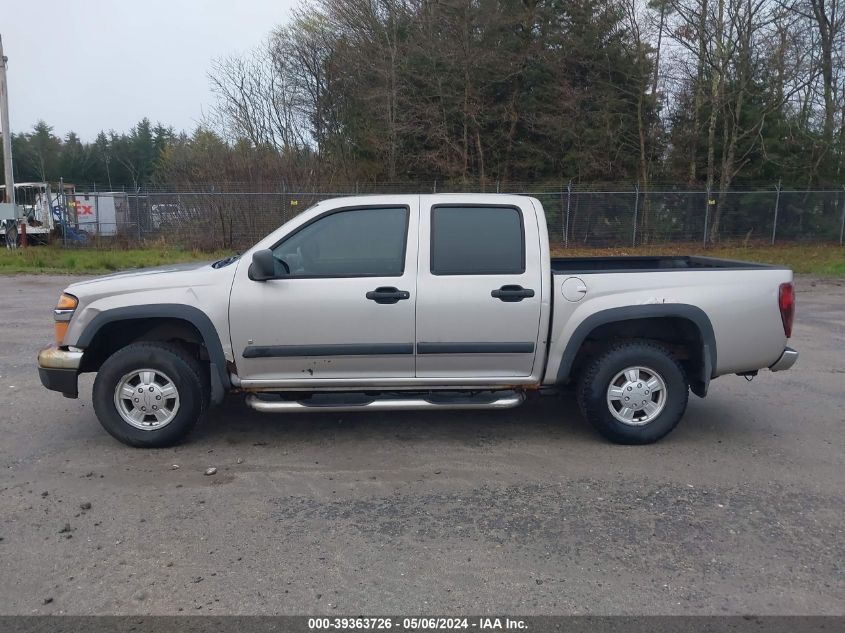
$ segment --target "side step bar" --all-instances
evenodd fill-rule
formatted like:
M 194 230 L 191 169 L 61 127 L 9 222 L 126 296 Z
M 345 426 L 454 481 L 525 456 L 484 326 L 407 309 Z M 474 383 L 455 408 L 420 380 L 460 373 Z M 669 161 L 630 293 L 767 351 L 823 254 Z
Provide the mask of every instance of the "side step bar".
M 362 400 L 362 394 L 349 394 L 345 399 L 343 394 L 316 395 L 306 400 L 287 400 L 267 394 L 251 394 L 246 397 L 246 405 L 260 412 L 337 412 L 386 410 L 399 411 L 441 409 L 445 410 L 500 409 L 509 409 L 521 405 L 525 398 L 524 393 L 513 391 L 498 391 L 475 394 L 443 394 L 429 393 L 422 395 L 417 394 L 412 396 L 391 394 L 380 397 L 365 396 Z

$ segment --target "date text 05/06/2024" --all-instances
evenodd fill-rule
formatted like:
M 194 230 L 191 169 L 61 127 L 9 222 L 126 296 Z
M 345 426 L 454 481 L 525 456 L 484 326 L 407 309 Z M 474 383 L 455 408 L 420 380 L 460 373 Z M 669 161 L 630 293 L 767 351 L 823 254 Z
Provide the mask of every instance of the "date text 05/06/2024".
M 307 625 L 309 631 L 328 630 L 375 630 L 420 631 L 470 630 L 524 630 L 529 627 L 524 619 L 505 617 L 342 617 L 329 618 L 318 617 L 308 619 Z

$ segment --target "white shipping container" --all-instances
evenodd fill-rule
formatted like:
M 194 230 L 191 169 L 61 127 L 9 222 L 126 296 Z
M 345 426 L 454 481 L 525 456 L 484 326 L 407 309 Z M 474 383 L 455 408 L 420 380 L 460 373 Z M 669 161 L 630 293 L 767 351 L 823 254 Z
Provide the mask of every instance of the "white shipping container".
M 87 195 L 76 195 L 68 204 L 74 211 L 79 228 L 91 235 L 112 236 L 117 234 L 117 224 L 115 196 L 124 197 L 124 193 L 99 193 Z

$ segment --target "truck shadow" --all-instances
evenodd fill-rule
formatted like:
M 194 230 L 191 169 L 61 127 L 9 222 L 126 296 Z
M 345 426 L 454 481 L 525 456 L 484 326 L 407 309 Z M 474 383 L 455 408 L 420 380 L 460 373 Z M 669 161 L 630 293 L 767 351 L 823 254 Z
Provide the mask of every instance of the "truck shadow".
M 328 433 L 337 441 L 351 441 L 365 437 L 372 439 L 380 437 L 403 441 L 423 441 L 429 439 L 487 442 L 495 438 L 503 440 L 526 438 L 534 435 L 570 437 L 595 437 L 593 431 L 581 416 L 573 396 L 530 397 L 523 405 L 510 410 L 444 411 L 385 411 L 314 413 L 259 413 L 247 407 L 242 396 L 228 396 L 224 404 L 210 411 L 205 421 L 198 426 L 192 437 L 212 440 L 224 437 L 228 441 L 265 441 L 316 438 L 326 438 Z
M 558 395 L 530 397 L 522 406 L 508 410 L 476 411 L 373 411 L 365 412 L 268 414 L 256 412 L 245 405 L 243 396 L 229 396 L 222 405 L 211 410 L 205 420 L 200 423 L 188 441 L 212 444 L 223 441 L 229 444 L 276 444 L 324 441 L 352 444 L 364 440 L 382 440 L 424 444 L 431 441 L 449 442 L 480 447 L 515 441 L 607 443 L 580 414 L 573 393 L 564 392 Z M 675 441 L 690 442 L 732 439 L 749 431 L 725 409 L 717 404 L 697 402 L 691 399 L 689 409 L 678 427 L 660 443 Z

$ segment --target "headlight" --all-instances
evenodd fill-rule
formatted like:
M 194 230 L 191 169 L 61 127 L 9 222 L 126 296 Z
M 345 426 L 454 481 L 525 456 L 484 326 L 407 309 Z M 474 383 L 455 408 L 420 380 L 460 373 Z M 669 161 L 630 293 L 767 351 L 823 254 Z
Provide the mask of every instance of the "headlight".
M 57 345 L 61 346 L 68 328 L 69 323 L 78 304 L 78 298 L 63 292 L 54 311 L 55 327 L 55 340 Z

